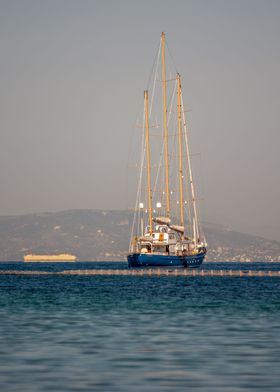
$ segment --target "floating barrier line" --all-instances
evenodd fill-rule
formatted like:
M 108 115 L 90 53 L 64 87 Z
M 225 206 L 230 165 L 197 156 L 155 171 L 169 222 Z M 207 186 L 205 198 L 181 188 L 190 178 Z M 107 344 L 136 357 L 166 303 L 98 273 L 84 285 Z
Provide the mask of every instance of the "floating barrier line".
M 0 275 L 14 275 L 37 276 L 43 275 L 45 276 L 52 275 L 65 276 L 69 275 L 94 276 L 106 275 L 111 276 L 117 275 L 130 276 L 175 276 L 210 277 L 248 277 L 280 277 L 280 271 L 264 270 L 221 270 L 189 269 L 175 269 L 153 268 L 154 269 L 146 268 L 142 268 L 140 269 L 101 269 L 79 270 L 49 271 L 38 271 L 0 270 Z

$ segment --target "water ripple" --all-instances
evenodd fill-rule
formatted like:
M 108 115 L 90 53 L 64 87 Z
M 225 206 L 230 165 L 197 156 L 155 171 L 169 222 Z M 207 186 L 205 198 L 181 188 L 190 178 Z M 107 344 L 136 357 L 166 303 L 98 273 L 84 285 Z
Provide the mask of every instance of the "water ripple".
M 279 278 L 172 277 L 104 276 L 9 276 L 1 275 L 0 280 L 0 386 L 2 391 L 121 391 L 195 391 L 208 392 L 279 391 L 279 372 L 280 342 L 279 333 L 280 311 Z M 38 268 L 38 266 L 26 266 L 5 263 L 0 268 Z M 41 269 L 57 270 L 66 269 L 65 265 L 43 265 Z M 108 268 L 126 268 L 122 263 L 107 264 Z M 104 263 L 92 264 L 90 268 L 104 268 Z M 89 263 L 80 263 L 79 268 L 89 269 Z M 257 264 L 250 268 L 260 268 Z M 240 269 L 242 265 L 235 266 Z

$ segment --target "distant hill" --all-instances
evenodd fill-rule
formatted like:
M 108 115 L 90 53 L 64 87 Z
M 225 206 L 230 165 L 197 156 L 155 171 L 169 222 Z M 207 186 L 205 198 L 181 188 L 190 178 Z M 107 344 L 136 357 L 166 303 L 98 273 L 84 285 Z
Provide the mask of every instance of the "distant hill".
M 128 247 L 131 223 L 134 214 L 130 211 L 72 210 L 53 213 L 30 214 L 18 216 L 0 217 L 0 261 L 14 261 L 23 260 L 23 256 L 28 253 L 40 254 L 69 253 L 76 255 L 79 261 L 110 260 L 124 260 Z M 203 226 L 209 246 L 208 260 L 224 261 L 229 260 L 235 261 L 280 260 L 280 242 L 237 232 L 216 224 L 204 223 Z

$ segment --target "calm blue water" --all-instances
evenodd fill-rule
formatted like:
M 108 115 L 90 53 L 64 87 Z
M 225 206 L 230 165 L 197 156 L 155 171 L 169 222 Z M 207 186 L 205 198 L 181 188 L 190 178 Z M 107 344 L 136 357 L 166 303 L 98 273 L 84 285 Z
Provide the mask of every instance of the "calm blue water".
M 168 276 L 158 277 L 116 276 L 12 276 L 0 275 L 0 391 L 6 391 L 161 391 L 221 391 L 225 392 L 256 391 L 279 391 L 280 325 L 280 278 L 274 277 L 180 277 Z M 112 268 L 127 268 L 125 263 L 26 264 L 16 263 L 0 263 L 0 269 L 26 269 L 55 271 L 69 269 Z M 280 269 L 280 263 L 205 263 L 202 268 L 233 269 Z

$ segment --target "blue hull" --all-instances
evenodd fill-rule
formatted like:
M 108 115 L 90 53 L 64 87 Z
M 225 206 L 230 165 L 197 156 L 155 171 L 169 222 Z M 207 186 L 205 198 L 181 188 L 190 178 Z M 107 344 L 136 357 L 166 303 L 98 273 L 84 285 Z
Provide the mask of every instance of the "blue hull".
M 206 252 L 195 255 L 189 256 L 162 255 L 154 254 L 141 254 L 137 253 L 129 254 L 127 257 L 129 267 L 161 267 L 159 266 L 167 267 L 165 266 L 172 267 L 199 268 L 203 262 Z

